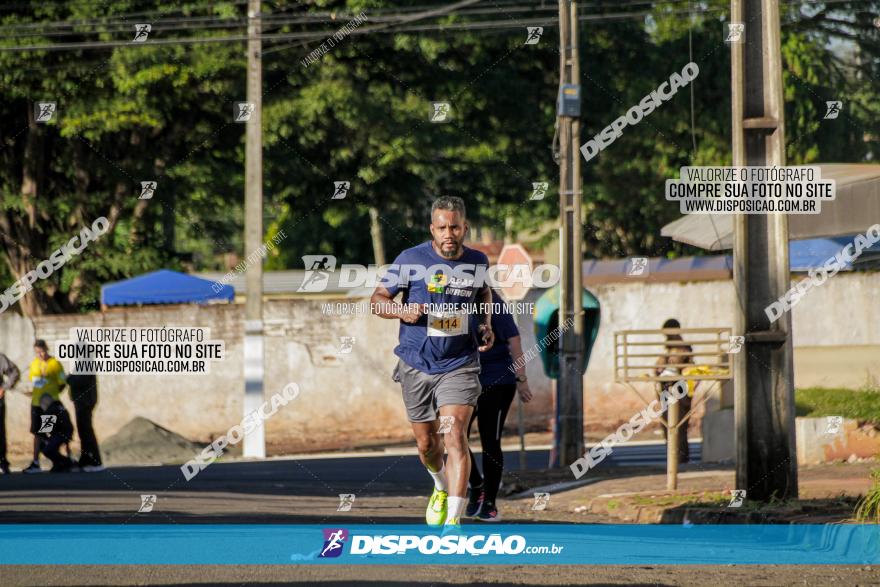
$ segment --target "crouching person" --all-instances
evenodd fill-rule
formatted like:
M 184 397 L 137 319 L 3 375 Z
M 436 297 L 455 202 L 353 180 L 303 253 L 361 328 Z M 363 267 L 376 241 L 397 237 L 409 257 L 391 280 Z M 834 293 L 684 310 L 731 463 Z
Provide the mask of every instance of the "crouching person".
M 68 471 L 73 467 L 74 463 L 70 457 L 70 444 L 74 430 L 69 413 L 60 401 L 53 398 L 50 394 L 46 393 L 40 397 L 41 421 L 38 436 L 40 440 L 40 452 L 53 462 L 52 472 L 63 472 Z M 61 452 L 62 446 L 66 451 L 66 455 Z

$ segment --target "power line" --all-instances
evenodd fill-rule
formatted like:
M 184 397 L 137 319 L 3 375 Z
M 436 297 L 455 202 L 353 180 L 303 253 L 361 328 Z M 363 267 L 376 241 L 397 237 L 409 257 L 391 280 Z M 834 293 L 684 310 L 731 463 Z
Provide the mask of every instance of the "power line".
M 96 26 L 130 26 L 134 17 L 159 18 L 164 22 L 172 24 L 190 23 L 195 24 L 203 23 L 208 24 L 227 23 L 231 26 L 246 26 L 246 18 L 225 18 L 214 15 L 195 17 L 191 16 L 171 17 L 174 13 L 181 13 L 184 8 L 175 8 L 167 11 L 126 13 L 106 18 L 57 21 L 0 25 L 0 31 L 8 32 L 23 29 L 64 28 Z M 331 11 L 311 12 L 282 10 L 274 13 L 264 13 L 261 17 L 262 22 L 283 22 L 288 24 L 303 23 L 330 24 L 353 18 L 356 14 Z M 507 14 L 514 12 L 556 12 L 556 7 L 551 5 L 537 5 L 527 2 L 518 2 L 494 3 L 492 8 L 472 8 L 460 11 L 454 15 Z M 371 9 L 369 13 L 372 18 L 382 18 L 389 14 L 391 18 L 399 18 L 410 12 L 421 12 L 438 8 L 432 4 L 412 7 L 382 8 Z M 614 4 L 615 9 L 642 6 L 658 7 L 686 5 L 689 0 L 629 0 Z M 814 5 L 873 3 L 872 0 L 795 0 L 782 3 L 788 5 L 816 4 Z M 601 10 L 609 8 L 606 2 L 581 2 L 578 9 L 595 8 Z M 186 9 L 211 9 L 213 5 L 190 5 Z M 230 0 L 228 4 L 243 5 L 247 1 L 237 0 Z M 73 34 L 83 34 L 83 31 L 64 31 Z M 92 31 L 96 33 L 109 31 Z
M 94 41 L 41 45 L 29 45 L 10 47 L 0 47 L 0 52 L 53 51 L 116 48 L 138 46 L 138 47 L 229 42 L 242 42 L 247 40 L 247 35 L 234 35 L 236 36 L 160 39 L 156 39 L 143 43 L 133 43 L 129 41 Z M 400 21 L 395 21 L 379 27 L 353 29 L 349 34 L 358 35 L 379 32 L 386 34 L 394 34 L 410 32 L 472 30 L 500 28 L 515 29 L 525 26 L 533 26 L 556 27 L 556 19 L 549 16 L 529 19 L 513 23 L 509 20 L 481 21 L 443 25 L 402 26 L 391 29 L 386 28 Z M 260 35 L 260 39 L 265 41 L 308 40 L 327 38 L 334 34 L 336 30 L 324 30 L 315 32 L 306 32 L 267 34 Z M 641 18 L 652 13 L 645 11 L 636 13 L 616 13 L 605 15 L 582 15 L 578 21 L 593 21 L 616 20 L 636 17 Z M 468 0 L 474 2 L 479 0 Z
M 201 9 L 212 9 L 217 6 L 214 2 L 210 3 L 201 2 L 198 3 L 173 7 L 164 13 L 159 9 L 132 12 L 128 12 L 118 15 L 122 18 L 145 16 L 149 16 L 178 13 L 183 14 L 190 11 Z M 95 5 L 95 0 L 83 0 L 79 2 L 67 0 L 63 4 L 59 3 L 54 5 L 60 8 L 81 7 L 86 6 L 93 8 Z M 14 12 L 16 8 L 23 8 L 33 12 L 33 3 L 25 4 L 4 4 L 0 5 L 0 11 Z M 243 5 L 247 4 L 246 0 L 223 0 L 222 4 L 227 5 Z M 67 21 L 48 21 L 49 24 L 54 23 L 63 23 Z M 47 3 L 46 0 L 42 0 L 43 5 Z
M 69 21 L 49 23 L 0 25 L 0 31 L 7 37 L 42 36 L 78 36 L 92 34 L 104 34 L 129 31 L 135 23 L 130 20 L 95 20 L 93 21 Z M 201 30 L 207 28 L 244 28 L 247 24 L 247 17 L 223 18 L 215 16 L 171 18 L 161 16 L 163 25 L 155 30 Z M 326 14 L 296 14 L 281 13 L 261 15 L 261 21 L 266 25 L 275 26 L 295 24 L 342 24 L 358 15 L 352 14 L 342 16 L 330 13 Z M 458 16 L 490 15 L 513 12 L 555 12 L 547 8 L 535 7 L 520 7 L 513 5 L 507 11 L 501 6 L 489 9 L 482 8 L 461 10 L 451 15 Z M 369 20 L 376 22 L 391 22 L 404 21 L 412 15 L 395 10 L 392 14 L 388 11 L 372 11 L 368 14 Z M 98 30 L 66 30 L 51 32 L 34 29 L 47 28 L 59 28 L 90 27 L 106 27 Z M 643 0 L 637 4 L 651 4 L 650 0 Z M 186 24 L 191 27 L 166 26 Z
M 389 27 L 393 25 L 440 15 L 459 15 L 450 11 L 457 6 L 475 4 L 480 0 L 468 0 L 443 9 L 434 9 L 431 14 L 422 13 L 418 15 L 384 19 L 386 24 L 352 30 L 349 34 L 358 35 L 375 33 L 386 34 L 398 34 L 420 32 L 445 32 L 500 29 L 515 29 L 527 26 L 541 26 L 552 28 L 557 25 L 555 16 L 537 17 L 511 22 L 511 20 L 477 20 L 469 22 Z M 140 47 L 176 45 L 189 45 L 247 41 L 247 35 L 160 39 L 152 39 L 144 43 L 133 43 L 129 41 L 88 41 L 68 43 L 0 47 L 0 52 L 54 51 L 119 48 L 136 46 Z M 328 30 L 262 34 L 259 39 L 267 42 L 296 40 L 307 41 L 330 37 L 338 31 Z M 624 12 L 580 15 L 578 21 L 583 22 L 605 22 L 653 16 L 651 9 L 633 12 Z M 722 8 L 701 8 L 695 11 L 703 14 L 724 13 Z M 681 14 L 691 14 L 691 10 L 675 10 L 664 12 L 661 16 L 673 16 Z M 826 0 L 825 4 L 849 2 L 853 0 Z M 503 10 L 496 10 L 484 14 L 509 14 Z M 784 5 L 802 4 L 804 0 L 794 0 Z M 288 23 L 280 21 L 269 26 L 281 26 Z M 652 3 L 646 2 L 632 2 L 632 5 Z M 70 31 L 74 35 L 81 35 L 85 33 Z M 197 28 L 189 28 L 185 30 L 200 30 Z M 332 21 L 341 25 L 341 21 Z
M 286 24 L 328 24 L 342 22 L 357 16 L 353 13 L 321 12 L 307 12 L 291 13 L 283 11 L 275 13 L 266 13 L 260 16 L 263 23 Z M 96 26 L 106 26 L 127 27 L 132 26 L 134 13 L 119 15 L 117 20 L 100 19 L 0 25 L 0 32 L 14 32 L 20 29 L 65 28 Z M 474 7 L 458 11 L 450 16 L 463 16 L 509 14 L 517 12 L 548 12 L 556 14 L 556 6 L 540 6 L 519 2 L 494 4 L 492 8 Z M 203 25 L 222 24 L 244 27 L 247 22 L 246 17 L 226 18 L 215 16 L 185 17 L 169 17 L 175 10 L 152 15 L 162 19 L 162 23 Z M 373 9 L 368 12 L 371 20 L 401 19 L 409 12 L 425 11 L 436 8 L 436 6 L 418 6 L 416 7 L 385 9 Z M 615 8 L 657 4 L 655 0 L 630 0 L 615 4 Z M 114 32 L 106 30 L 86 31 L 72 31 L 61 31 L 71 35 Z M 579 8 L 591 7 L 607 8 L 602 2 L 592 3 L 580 3 Z M 683 4 L 688 0 L 670 0 L 665 4 Z M 34 35 L 55 33 L 33 32 Z M 199 30 L 197 25 L 193 30 Z

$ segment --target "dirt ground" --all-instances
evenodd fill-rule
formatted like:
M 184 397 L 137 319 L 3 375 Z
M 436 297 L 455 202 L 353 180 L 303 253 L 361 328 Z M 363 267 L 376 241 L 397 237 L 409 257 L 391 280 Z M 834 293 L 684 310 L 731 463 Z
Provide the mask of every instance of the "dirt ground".
M 202 585 L 225 586 L 268 585 L 320 585 L 330 587 L 354 585 L 404 587 L 426 587 L 445 584 L 502 586 L 587 585 L 683 586 L 692 587 L 740 585 L 758 586 L 801 585 L 815 586 L 848 585 L 880 585 L 880 569 L 876 566 L 643 566 L 396 566 L 377 565 L 373 566 L 308 566 L 304 567 L 266 566 L 132 567 L 128 566 L 28 567 L 0 567 L 2 584 L 11 587 L 25 586 L 140 585 Z

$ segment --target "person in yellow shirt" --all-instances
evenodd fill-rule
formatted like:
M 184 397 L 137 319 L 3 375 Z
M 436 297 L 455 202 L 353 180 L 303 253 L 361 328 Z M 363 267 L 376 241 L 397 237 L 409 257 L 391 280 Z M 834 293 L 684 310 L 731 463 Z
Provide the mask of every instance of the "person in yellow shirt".
M 47 393 L 54 400 L 58 400 L 66 385 L 66 376 L 60 362 L 49 354 L 47 344 L 43 339 L 35 340 L 34 347 L 36 357 L 31 363 L 29 369 L 29 379 L 32 384 L 31 431 L 34 436 L 34 455 L 33 462 L 22 472 L 27 473 L 40 473 L 42 470 L 39 462 L 40 442 L 39 434 L 44 426 L 42 419 L 43 411 L 40 405 L 40 398 Z

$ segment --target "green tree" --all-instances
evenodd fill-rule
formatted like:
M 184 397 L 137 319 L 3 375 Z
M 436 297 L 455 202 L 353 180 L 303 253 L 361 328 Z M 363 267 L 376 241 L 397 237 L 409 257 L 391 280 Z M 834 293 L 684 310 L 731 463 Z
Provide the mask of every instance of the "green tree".
M 421 29 L 394 20 L 447 2 L 361 0 L 302 2 L 264 3 L 264 183 L 267 239 L 282 228 L 288 235 L 266 263 L 269 269 L 301 268 L 301 254 L 334 254 L 343 262 L 372 262 L 370 210 L 376 210 L 389 260 L 399 250 L 425 240 L 430 201 L 440 194 L 458 194 L 467 199 L 471 221 L 501 231 L 510 223 L 519 231 L 540 229 L 557 218 L 557 171 L 553 150 L 559 58 L 556 30 L 548 24 L 538 45 L 525 45 L 525 17 L 556 18 L 536 5 L 482 4 L 417 21 Z M 147 18 L 160 38 L 234 37 L 243 33 L 244 7 L 238 2 L 168 6 L 154 0 L 115 0 L 97 5 L 70 0 L 24 9 L 13 6 L 0 9 L 0 46 L 126 40 L 120 48 L 0 53 L 0 117 L 0 248 L 9 280 L 20 278 L 97 216 L 108 217 L 113 230 L 22 299 L 21 310 L 33 314 L 94 309 L 100 283 L 164 267 L 202 270 L 222 268 L 221 253 L 242 253 L 244 126 L 232 122 L 233 102 L 245 100 L 245 54 L 242 40 L 201 44 L 131 44 L 132 22 Z M 684 165 L 730 164 L 729 52 L 723 38 L 729 7 L 724 0 L 656 3 L 647 17 L 619 18 L 617 3 L 583 4 L 581 21 L 583 120 L 581 143 L 592 137 L 692 59 L 700 66 L 699 77 L 584 166 L 585 247 L 589 256 L 673 255 L 698 251 L 658 237 L 661 227 L 679 214 L 663 197 L 663 184 Z M 880 2 L 787 2 L 782 17 L 788 163 L 868 161 L 877 159 L 880 30 L 873 24 Z M 302 60 L 362 10 L 372 17 L 311 64 Z M 57 101 L 58 114 L 50 124 L 35 124 L 31 110 L 37 101 Z M 442 125 L 428 120 L 431 102 L 450 102 L 450 120 Z M 842 99 L 845 111 L 837 121 L 824 120 L 825 100 Z M 546 181 L 552 186 L 543 201 L 530 201 L 533 182 Z M 138 200 L 141 180 L 159 182 L 153 199 Z M 332 201 L 334 181 L 352 182 L 348 197 Z M 307 39 L 272 39 L 275 34 L 309 35 Z M 487 29 L 465 28 L 483 21 L 494 23 Z M 79 22 L 60 29 L 50 23 Z
M 196 46 L 134 44 L 112 50 L 43 51 L 28 53 L 0 52 L 0 77 L 5 99 L 0 106 L 4 123 L 0 144 L 0 229 L 3 255 L 13 278 L 19 279 L 85 226 L 102 216 L 110 220 L 111 232 L 36 287 L 20 301 L 25 314 L 68 312 L 96 306 L 99 283 L 189 260 L 176 249 L 176 240 L 195 239 L 208 243 L 231 231 L 239 215 L 222 204 L 242 189 L 239 168 L 241 127 L 231 123 L 232 101 L 239 96 L 243 80 L 241 47 L 229 44 Z M 84 20 L 128 14 L 135 4 L 117 1 L 106 7 L 74 1 L 43 5 L 31 12 L 3 13 L 2 26 L 15 33 L 3 36 L 2 45 L 45 44 L 56 38 L 26 31 L 24 23 Z M 54 101 L 58 108 L 50 123 L 37 123 L 32 115 L 35 102 Z M 138 199 L 141 181 L 155 180 L 159 183 L 153 199 Z M 132 37 L 133 26 L 122 32 L 99 33 L 98 38 L 106 41 Z M 95 34 L 77 35 L 76 27 L 63 41 L 95 40 Z M 136 5 L 162 13 L 162 2 Z M 217 5 L 214 12 L 224 12 L 224 6 Z

